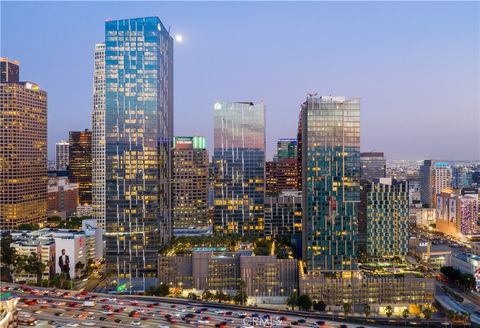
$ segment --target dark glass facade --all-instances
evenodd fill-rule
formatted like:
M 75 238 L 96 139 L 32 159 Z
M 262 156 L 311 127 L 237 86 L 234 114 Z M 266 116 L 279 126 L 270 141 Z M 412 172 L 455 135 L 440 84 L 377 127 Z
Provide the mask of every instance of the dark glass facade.
M 302 178 L 303 198 L 303 252 L 309 271 L 339 271 L 356 269 L 357 246 L 357 223 L 358 205 L 360 198 L 360 102 L 358 98 L 347 100 L 343 97 L 309 97 L 302 106 L 302 160 L 303 174 Z
M 91 204 L 92 198 L 92 132 L 88 130 L 83 131 L 69 131 L 69 161 L 68 172 L 69 182 L 78 184 L 79 188 L 79 204 Z
M 214 177 L 215 181 L 214 188 L 214 227 L 216 232 L 226 234 L 253 235 L 264 235 L 265 162 L 265 108 L 263 104 L 255 104 L 248 102 L 217 102 L 214 106 Z
M 364 152 L 360 154 L 361 176 L 361 180 L 371 180 L 377 178 L 386 178 L 386 160 L 383 152 Z
M 279 139 L 277 142 L 277 161 L 281 161 L 284 159 L 290 159 L 297 158 L 297 139 Z
M 105 93 L 106 188 L 105 192 L 106 214 L 106 252 L 107 270 L 112 273 L 118 282 L 129 290 L 141 291 L 157 283 L 157 257 L 159 248 L 171 238 L 171 199 L 170 195 L 171 165 L 171 149 L 173 134 L 173 39 L 158 17 L 138 18 L 105 22 L 105 72 L 106 76 Z
M 19 81 L 19 62 L 17 61 L 11 61 L 6 58 L 1 57 L 3 58 L 0 58 L 0 82 L 3 83 L 18 83 Z

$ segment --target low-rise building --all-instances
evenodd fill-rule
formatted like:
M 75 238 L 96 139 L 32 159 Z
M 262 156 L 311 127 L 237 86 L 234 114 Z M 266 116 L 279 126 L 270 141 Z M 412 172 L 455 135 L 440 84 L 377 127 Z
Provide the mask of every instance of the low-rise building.
M 89 260 L 94 261 L 101 259 L 103 255 L 102 229 L 96 227 L 96 220 L 86 220 L 83 224 L 84 230 L 61 229 L 47 228 L 34 231 L 12 231 L 11 234 L 13 242 L 11 245 L 16 249 L 17 253 L 28 255 L 32 253 L 36 253 L 44 264 L 48 264 L 44 274 L 44 279 L 48 279 L 52 278 L 54 274 L 63 272 L 59 264 L 59 258 L 62 254 L 62 250 L 65 250 L 65 254 L 69 260 L 69 274 L 72 279 L 78 276 Z M 31 279 L 33 277 L 15 277 L 16 281 Z
M 55 256 L 56 252 L 54 239 L 20 239 L 11 244 L 11 247 L 15 248 L 17 255 L 29 257 L 33 254 L 36 254 L 37 258 L 42 262 L 45 267 L 44 271 L 42 274 L 41 280 L 49 280 L 55 274 Z M 19 282 L 24 281 L 31 282 L 29 281 L 37 282 L 37 275 L 22 271 L 20 272 L 15 272 L 13 275 L 14 282 Z
M 475 277 L 476 283 L 476 290 L 480 292 L 480 256 L 472 254 L 466 253 L 454 253 L 451 258 L 451 266 L 456 269 L 464 273 L 471 274 Z
M 233 296 L 241 287 L 241 281 L 245 283 L 244 287 L 248 297 L 248 302 L 252 304 L 259 302 L 264 303 L 284 303 L 287 298 L 297 286 L 297 261 L 293 259 L 278 259 L 274 256 L 254 256 L 251 251 L 242 250 L 234 252 L 229 252 L 205 249 L 197 249 L 190 254 L 169 256 L 165 255 L 159 255 L 159 283 L 178 288 L 182 288 L 184 293 L 192 291 L 200 296 L 204 290 L 227 292 Z
M 424 208 L 421 204 L 417 204 L 409 207 L 409 226 L 416 226 L 426 228 L 428 228 L 435 224 L 435 208 Z
M 434 245 L 429 241 L 420 240 L 420 239 L 416 237 L 412 237 L 409 241 L 409 253 L 420 261 L 438 269 L 439 269 L 443 266 L 448 266 L 450 263 L 451 254 L 451 250 L 448 246 L 440 245 Z
M 375 274 L 362 271 L 353 271 L 349 272 L 344 272 L 343 275 L 335 275 L 332 273 L 316 273 L 300 274 L 299 283 L 300 294 L 308 294 L 312 299 L 325 302 L 331 310 L 343 310 L 343 303 L 349 303 L 354 310 L 356 306 L 360 312 L 364 304 L 369 304 L 371 308 L 372 312 L 383 312 L 386 305 L 392 306 L 395 312 L 400 314 L 403 310 L 413 304 L 431 304 L 434 299 L 434 278 L 425 277 L 415 273 Z

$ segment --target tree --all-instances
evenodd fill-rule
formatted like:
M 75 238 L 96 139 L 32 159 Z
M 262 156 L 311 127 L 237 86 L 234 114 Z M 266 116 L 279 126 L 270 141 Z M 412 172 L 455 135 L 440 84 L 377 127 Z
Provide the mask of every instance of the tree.
M 451 321 L 453 321 L 454 320 L 456 316 L 456 312 L 452 310 L 448 310 L 446 314 L 447 318 Z
M 169 287 L 165 284 L 161 283 L 158 287 L 150 286 L 148 290 L 145 293 L 146 295 L 151 296 L 159 296 L 163 297 L 168 296 L 170 291 Z
M 37 281 L 37 285 L 41 285 L 42 276 L 45 270 L 46 266 L 40 259 L 37 255 L 36 253 L 32 252 L 28 258 L 26 260 L 24 271 L 28 273 L 36 276 Z
M 409 311 L 406 307 L 402 312 L 402 317 L 404 318 L 405 322 L 405 327 L 406 325 L 407 319 L 409 316 Z
M 206 288 L 202 294 L 202 299 L 206 301 L 208 301 L 214 299 L 214 294 L 210 291 L 207 289 Z
M 199 297 L 195 294 L 196 293 L 190 292 L 187 297 L 189 298 L 187 299 L 195 300 Z
M 342 304 L 345 315 L 346 316 L 348 316 L 349 311 L 350 313 L 351 307 L 350 303 L 346 302 L 345 302 Z
M 326 303 L 322 300 L 318 301 L 315 301 L 313 304 L 313 309 L 316 311 L 324 312 L 326 309 Z
M 40 228 L 38 224 L 26 223 L 22 224 L 21 224 L 16 228 L 19 230 L 29 230 L 27 231 L 39 230 Z
M 363 308 L 363 312 L 364 312 L 366 319 L 371 313 L 371 306 L 368 304 L 364 304 Z
M 91 275 L 94 270 L 95 266 L 95 264 L 93 260 L 94 259 L 89 258 L 87 262 L 87 264 L 85 268 L 86 269 L 85 271 L 86 275 Z
M 2 234 L 0 237 L 1 238 L 0 243 L 0 263 L 5 266 L 9 268 L 13 265 L 15 260 L 16 250 L 11 245 L 13 242 L 11 235 L 8 231 L 7 233 Z
M 290 306 L 292 310 L 295 310 L 295 306 L 297 306 L 297 304 L 298 298 L 296 293 L 295 292 L 291 294 L 287 300 L 287 306 Z
M 245 300 L 247 299 L 247 296 L 245 292 L 240 290 L 237 290 L 237 292 L 233 298 L 233 301 L 237 304 L 241 304 L 241 305 L 245 304 Z
M 424 317 L 427 321 L 427 327 L 429 327 L 429 322 L 432 316 L 433 312 L 431 308 L 429 307 L 425 307 L 422 312 Z
M 61 274 L 56 274 L 49 282 L 50 287 L 53 287 L 61 289 L 70 289 L 71 285 L 67 276 L 65 273 L 59 273 Z
M 394 310 L 392 306 L 388 305 L 387 307 L 386 305 L 385 312 L 388 318 L 390 318 L 393 314 Z
M 299 296 L 297 300 L 297 305 L 299 308 L 300 309 L 304 311 L 308 311 L 311 309 L 312 305 L 312 301 L 309 295 L 303 294 Z
M 473 275 L 469 273 L 461 273 L 460 278 L 460 282 L 462 286 L 469 290 L 474 290 L 476 286 L 476 281 L 474 275 Z
M 228 295 L 221 290 L 220 290 L 216 292 L 214 296 L 214 299 L 218 300 L 220 304 L 223 301 L 228 301 L 229 299 Z

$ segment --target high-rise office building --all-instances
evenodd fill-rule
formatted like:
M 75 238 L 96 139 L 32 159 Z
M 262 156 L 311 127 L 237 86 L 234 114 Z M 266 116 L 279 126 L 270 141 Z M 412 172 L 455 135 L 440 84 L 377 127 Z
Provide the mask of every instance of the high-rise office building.
M 62 141 L 56 143 L 55 146 L 55 169 L 58 171 L 65 171 L 68 169 L 69 163 L 69 143 L 66 141 L 62 140 Z
M 279 195 L 267 196 L 265 198 L 265 235 L 276 237 L 281 235 L 288 236 L 296 234 L 301 234 L 302 228 L 302 210 L 301 205 L 302 199 L 301 192 L 296 190 L 290 190 L 288 191 L 282 191 Z
M 277 140 L 277 158 L 276 156 L 277 161 L 280 161 L 284 159 L 296 159 L 297 157 L 297 139 L 285 138 Z
M 256 104 L 249 102 L 217 102 L 214 106 L 214 157 L 213 155 L 215 180 L 214 197 L 214 225 L 217 232 L 227 234 L 254 235 L 264 235 L 265 162 L 265 106 L 261 104 Z
M 408 224 L 409 216 L 408 193 L 408 181 L 397 181 L 390 178 L 381 178 L 379 179 L 368 180 L 367 184 L 362 183 L 361 202 L 365 202 L 366 206 L 366 231 L 362 231 L 362 227 L 359 223 L 359 234 L 366 233 L 366 252 L 368 257 L 380 258 L 383 257 L 406 256 L 408 249 Z
M 299 190 L 299 182 L 300 178 L 298 174 L 298 163 L 296 158 L 283 158 L 282 160 L 274 161 L 270 161 L 266 162 L 266 194 L 271 195 L 278 195 L 281 191 L 288 190 Z
M 105 226 L 105 139 L 105 43 L 99 43 L 95 45 L 94 64 L 93 99 L 92 128 L 93 126 L 92 137 L 92 202 L 93 218 L 96 219 L 99 227 L 104 228 Z
M 297 167 L 299 180 L 297 181 L 299 182 L 298 187 L 299 190 L 302 190 L 302 157 L 303 153 L 302 146 L 302 111 L 299 111 L 299 116 L 297 128 Z
M 340 271 L 356 269 L 357 249 L 357 225 L 358 205 L 360 198 L 360 104 L 359 98 L 347 100 L 343 97 L 325 96 L 317 97 L 309 96 L 302 105 L 302 162 L 303 174 L 302 178 L 303 238 L 303 254 L 309 272 L 324 271 Z
M 91 204 L 92 198 L 92 132 L 88 130 L 82 131 L 69 131 L 69 165 L 68 174 L 69 182 L 78 184 L 79 188 L 79 204 Z
M 448 163 L 431 160 L 425 160 L 423 165 L 420 168 L 420 177 L 421 199 L 422 205 L 430 207 L 436 205 L 436 195 L 441 193 L 445 189 L 451 188 L 452 170 Z
M 188 229 L 203 229 L 209 227 L 208 216 L 208 199 L 209 177 L 209 159 L 205 137 L 196 136 L 192 137 L 174 137 L 172 188 L 173 221 L 174 235 L 177 230 Z
M 364 180 L 371 180 L 377 178 L 386 178 L 386 160 L 383 152 L 362 152 L 360 155 L 361 179 Z
M 106 259 L 107 271 L 113 274 L 121 289 L 141 291 L 158 284 L 157 275 L 157 261 L 158 249 L 171 238 L 171 153 L 173 134 L 173 38 L 158 17 L 145 17 L 110 21 L 105 22 L 105 105 L 106 189 L 105 193 L 106 211 Z
M 454 165 L 456 166 L 452 166 L 452 187 L 455 188 L 459 189 L 463 188 L 467 188 L 471 186 L 473 182 L 472 179 L 472 171 L 470 171 L 467 167 L 458 165 Z
M 18 83 L 19 81 L 19 62 L 15 60 L 9 60 L 8 58 L 0 57 L 0 82 L 3 83 Z
M 479 209 L 479 203 L 478 188 L 451 189 L 447 188 L 440 193 L 436 195 L 436 206 L 435 210 L 436 218 L 436 226 L 439 231 L 457 238 L 461 238 L 479 233 L 477 224 Z
M 33 223 L 39 223 L 45 221 L 47 216 L 47 186 L 48 182 L 47 169 L 47 93 L 39 88 L 34 82 L 19 82 L 18 69 L 19 63 L 2 57 L 0 61 L 1 65 L 0 100 L 1 105 L 0 114 L 0 229 L 12 229 L 22 224 Z

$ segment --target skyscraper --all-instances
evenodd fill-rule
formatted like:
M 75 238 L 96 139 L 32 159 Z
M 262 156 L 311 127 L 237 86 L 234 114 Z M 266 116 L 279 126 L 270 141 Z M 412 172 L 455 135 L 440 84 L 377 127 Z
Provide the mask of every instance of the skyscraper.
M 19 82 L 19 76 L 18 62 L 2 58 L 0 61 L 1 65 L 0 100 L 1 105 L 0 114 L 0 229 L 12 229 L 22 224 L 33 223 L 39 223 L 47 219 L 47 186 L 48 182 L 47 171 L 47 93 L 39 88 L 34 82 Z
M 377 178 L 386 178 L 386 160 L 383 152 L 362 152 L 360 155 L 361 179 L 364 180 L 371 180 Z
M 408 195 L 408 181 L 397 181 L 390 178 L 381 178 L 379 179 L 369 180 L 364 186 L 365 192 L 362 191 L 361 196 L 365 198 L 366 208 L 366 246 L 367 256 L 372 257 L 381 257 L 406 256 L 408 249 L 408 222 L 409 218 Z
M 55 167 L 57 171 L 65 171 L 68 169 L 69 163 L 69 143 L 66 141 L 62 140 L 62 141 L 56 143 L 55 146 L 55 152 L 56 150 L 55 157 Z
M 171 238 L 171 195 L 170 191 L 171 165 L 171 150 L 173 134 L 173 38 L 157 16 L 110 21 L 105 22 L 105 99 L 106 189 L 105 193 L 106 209 L 106 254 L 107 270 L 112 273 L 122 289 L 141 291 L 157 283 L 157 261 L 158 249 Z
M 303 237 L 303 252 L 308 271 L 335 271 L 352 270 L 356 268 L 357 246 L 357 222 L 358 206 L 360 195 L 360 102 L 359 98 L 347 100 L 343 97 L 335 97 L 329 96 L 315 97 L 309 96 L 302 105 L 302 161 L 303 175 L 302 179 Z
M 0 57 L 0 82 L 3 83 L 18 83 L 19 81 L 19 62 L 15 60 L 13 61 L 7 59 L 9 58 Z
M 269 195 L 278 195 L 281 191 L 288 190 L 299 190 L 299 182 L 300 178 L 298 174 L 298 163 L 296 158 L 283 158 L 282 160 L 266 162 L 266 193 Z
M 206 144 L 205 137 L 196 136 L 192 137 L 174 137 L 172 189 L 173 209 L 173 223 L 174 233 L 179 229 L 203 229 L 209 227 L 208 216 L 208 199 L 209 177 L 209 158 Z
M 421 203 L 429 207 L 436 205 L 436 195 L 441 193 L 445 189 L 451 188 L 452 170 L 448 163 L 432 160 L 425 160 L 423 165 L 420 168 L 420 179 L 421 199 Z
M 280 161 L 284 159 L 296 159 L 297 157 L 297 139 L 285 138 L 277 140 L 277 161 Z
M 252 235 L 264 235 L 265 162 L 265 106 L 261 104 L 256 104 L 249 102 L 217 102 L 214 106 L 214 157 L 213 155 L 215 180 L 214 197 L 214 225 L 217 232 L 227 234 Z
M 92 198 L 92 132 L 88 130 L 83 131 L 69 131 L 69 165 L 68 174 L 69 182 L 79 184 L 79 204 L 91 204 Z
M 99 227 L 105 228 L 105 141 L 105 43 L 98 43 L 95 47 L 94 61 L 93 102 L 92 125 L 93 129 L 92 134 L 92 202 L 93 218 L 96 219 Z

